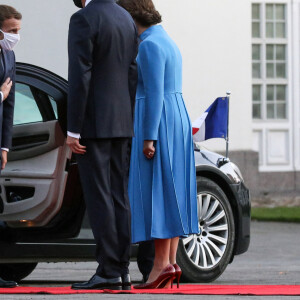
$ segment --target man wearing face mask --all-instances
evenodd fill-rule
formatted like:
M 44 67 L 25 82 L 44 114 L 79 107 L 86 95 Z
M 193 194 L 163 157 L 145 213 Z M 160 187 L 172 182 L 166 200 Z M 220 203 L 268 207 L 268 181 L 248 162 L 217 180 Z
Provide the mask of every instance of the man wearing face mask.
M 0 139 L 2 156 L 1 154 L 1 170 L 5 168 L 7 161 L 7 153 L 11 146 L 14 108 L 15 96 L 15 57 L 13 49 L 20 39 L 19 32 L 21 28 L 21 23 L 22 15 L 12 7 L 5 5 L 0 5 Z M 6 281 L 0 278 L 0 288 L 16 287 L 18 283 L 11 281 Z
M 67 144 L 76 155 L 87 211 L 97 246 L 96 259 L 99 265 L 94 276 L 88 282 L 72 284 L 72 289 L 131 289 L 131 283 L 128 269 L 130 256 L 131 234 L 130 206 L 127 192 L 129 161 L 129 144 L 133 135 L 133 117 L 137 79 L 137 72 L 135 60 L 138 46 L 135 23 L 129 13 L 115 3 L 115 0 L 73 0 L 76 5 L 82 8 L 71 17 L 69 32 L 69 83 L 68 106 L 68 135 Z

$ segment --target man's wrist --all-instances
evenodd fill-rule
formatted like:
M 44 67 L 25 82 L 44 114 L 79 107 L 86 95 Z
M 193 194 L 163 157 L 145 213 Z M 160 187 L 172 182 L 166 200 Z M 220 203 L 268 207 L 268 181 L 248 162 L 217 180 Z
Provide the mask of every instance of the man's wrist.
M 67 135 L 73 138 L 80 139 L 80 135 L 81 134 L 77 133 L 70 132 L 68 130 Z

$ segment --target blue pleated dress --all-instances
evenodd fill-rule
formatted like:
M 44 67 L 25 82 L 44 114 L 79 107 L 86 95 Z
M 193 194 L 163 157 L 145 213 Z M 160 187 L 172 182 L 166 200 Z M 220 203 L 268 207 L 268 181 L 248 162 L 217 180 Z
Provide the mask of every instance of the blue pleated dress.
M 129 185 L 129 193 L 132 215 L 132 242 L 135 243 L 148 240 L 159 239 L 166 239 L 198 232 L 197 199 L 195 166 L 191 124 L 182 95 L 182 59 L 179 49 L 163 28 L 162 26 L 152 26 L 140 36 L 141 42 L 137 59 L 139 76 L 136 100 L 134 129 L 135 133 L 132 145 Z M 143 146 L 144 140 L 154 140 L 156 151 L 153 160 L 148 160 L 143 153 Z

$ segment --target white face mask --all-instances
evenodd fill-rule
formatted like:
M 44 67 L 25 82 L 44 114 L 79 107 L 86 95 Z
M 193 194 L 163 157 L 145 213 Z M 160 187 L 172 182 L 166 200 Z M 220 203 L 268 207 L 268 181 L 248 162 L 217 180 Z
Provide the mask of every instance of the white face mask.
M 20 34 L 15 34 L 3 32 L 4 31 L 0 30 L 3 34 L 4 36 L 2 40 L 0 40 L 0 45 L 2 48 L 2 49 L 11 51 L 17 45 L 20 40 Z

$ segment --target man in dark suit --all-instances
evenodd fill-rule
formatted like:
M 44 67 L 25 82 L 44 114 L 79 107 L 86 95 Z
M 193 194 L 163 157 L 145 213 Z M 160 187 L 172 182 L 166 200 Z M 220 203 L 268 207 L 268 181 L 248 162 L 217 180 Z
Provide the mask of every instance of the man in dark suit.
M 128 268 L 129 267 L 131 236 L 130 231 L 131 222 L 130 217 L 130 208 L 127 190 L 129 161 L 128 150 L 129 144 L 133 134 L 133 120 L 137 73 L 135 61 L 138 46 L 136 28 L 133 20 L 129 14 L 112 0 L 74 0 L 74 4 L 84 7 L 71 17 L 69 32 L 69 86 L 68 109 L 68 136 L 67 143 L 76 155 L 88 214 L 97 246 L 96 258 L 99 265 L 95 274 L 88 282 L 73 284 L 72 289 L 130 289 L 131 285 Z
M 15 57 L 13 49 L 20 39 L 19 32 L 21 28 L 21 23 L 22 15 L 12 7 L 5 5 L 0 5 L 0 131 L 1 153 L 1 170 L 5 168 L 7 161 L 7 153 L 11 146 L 14 108 L 15 96 Z M 6 281 L 0 278 L 0 288 L 15 287 L 18 283 L 11 281 Z

